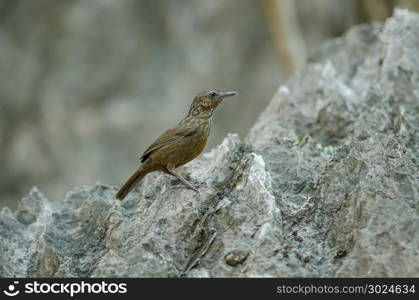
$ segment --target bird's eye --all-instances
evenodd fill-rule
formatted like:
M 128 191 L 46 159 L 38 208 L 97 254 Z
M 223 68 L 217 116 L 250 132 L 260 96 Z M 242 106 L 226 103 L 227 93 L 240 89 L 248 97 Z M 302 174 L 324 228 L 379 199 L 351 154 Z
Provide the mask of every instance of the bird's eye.
M 214 91 L 210 91 L 209 95 L 210 97 L 214 97 L 218 94 Z

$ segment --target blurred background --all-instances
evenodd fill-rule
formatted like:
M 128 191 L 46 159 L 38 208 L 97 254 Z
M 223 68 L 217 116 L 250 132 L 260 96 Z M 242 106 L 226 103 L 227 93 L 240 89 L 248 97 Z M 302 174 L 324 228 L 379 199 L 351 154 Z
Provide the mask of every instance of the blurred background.
M 173 0 L 0 0 L 0 208 L 7 205 L 13 209 L 35 184 L 51 201 L 63 199 L 67 191 L 78 185 L 94 185 L 96 181 L 119 186 L 139 164 L 139 155 L 163 131 L 175 125 L 185 115 L 196 92 L 209 89 L 236 90 L 241 94 L 222 103 L 214 117 L 212 134 L 206 151 L 219 144 L 228 132 L 237 132 L 242 138 L 275 93 L 277 87 L 303 65 L 312 52 L 325 40 L 338 36 L 354 24 L 386 20 L 396 6 L 418 11 L 419 0 Z

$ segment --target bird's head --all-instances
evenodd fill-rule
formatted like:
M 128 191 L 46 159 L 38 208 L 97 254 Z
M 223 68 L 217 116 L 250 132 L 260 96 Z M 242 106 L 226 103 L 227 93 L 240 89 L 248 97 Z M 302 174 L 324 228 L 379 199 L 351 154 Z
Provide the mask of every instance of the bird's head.
M 211 118 L 212 114 L 216 107 L 221 103 L 224 98 L 230 97 L 239 93 L 235 92 L 224 92 L 216 90 L 209 90 L 211 91 L 206 91 L 198 93 L 194 99 L 191 105 L 188 115 L 191 116 L 198 116 L 206 118 Z

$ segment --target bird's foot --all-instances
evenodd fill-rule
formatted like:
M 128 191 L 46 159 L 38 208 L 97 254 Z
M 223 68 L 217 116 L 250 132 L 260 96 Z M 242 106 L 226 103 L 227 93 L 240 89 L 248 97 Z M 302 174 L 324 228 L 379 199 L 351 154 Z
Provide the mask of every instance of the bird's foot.
M 206 181 L 202 181 L 192 180 L 192 182 L 191 186 L 193 186 L 193 190 L 199 193 L 200 192 L 199 189 L 203 187 L 207 187 L 208 185 Z
M 186 186 L 193 190 L 199 194 L 199 189 L 194 186 L 187 180 L 181 176 L 182 175 L 176 173 L 175 171 L 171 169 L 167 169 L 167 172 L 172 175 L 176 177 L 178 179 Z
M 196 192 L 196 193 L 200 194 L 200 192 L 198 188 L 194 186 L 193 186 L 190 188 Z
M 199 194 L 200 193 L 199 188 L 199 186 L 192 185 L 190 182 L 185 180 L 185 182 L 183 182 L 185 186 Z
M 197 185 L 199 186 L 192 185 L 189 181 L 183 180 L 179 178 L 175 179 L 175 181 L 179 180 L 185 187 L 194 191 L 199 194 L 200 193 L 199 188 L 201 186 Z

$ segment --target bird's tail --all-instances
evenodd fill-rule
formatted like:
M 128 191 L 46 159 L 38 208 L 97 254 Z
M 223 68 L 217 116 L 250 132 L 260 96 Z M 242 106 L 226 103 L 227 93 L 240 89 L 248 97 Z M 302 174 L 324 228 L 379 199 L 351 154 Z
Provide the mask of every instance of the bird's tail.
M 119 190 L 116 195 L 116 199 L 121 200 L 123 200 L 126 196 L 135 186 L 148 172 L 143 170 L 141 166 L 136 172 L 129 177 L 129 178 Z

